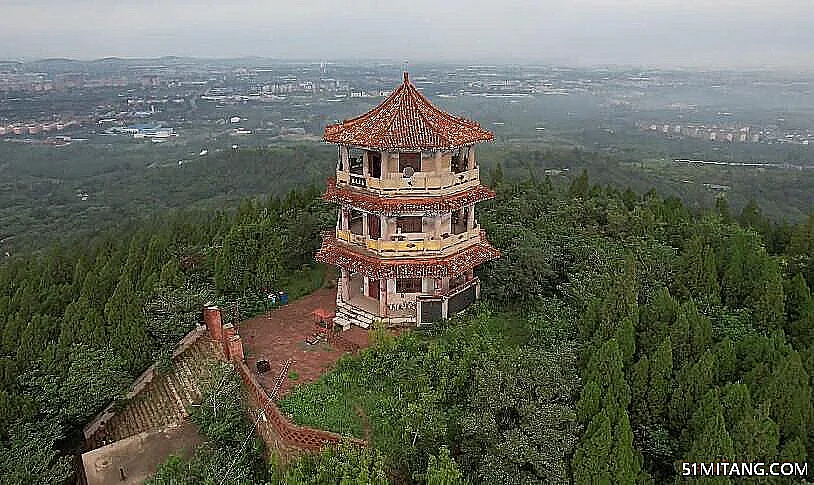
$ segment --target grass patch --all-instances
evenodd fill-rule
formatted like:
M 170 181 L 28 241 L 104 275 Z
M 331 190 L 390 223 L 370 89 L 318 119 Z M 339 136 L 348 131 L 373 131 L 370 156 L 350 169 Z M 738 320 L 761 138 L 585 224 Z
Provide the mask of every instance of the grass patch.
M 518 313 L 492 313 L 479 305 L 474 311 L 426 329 L 410 331 L 391 339 L 385 339 L 374 347 L 363 350 L 359 356 L 344 356 L 333 370 L 314 382 L 299 386 L 278 405 L 299 424 L 314 427 L 357 438 L 364 438 L 366 424 L 358 411 L 362 409 L 369 418 L 373 439 L 392 439 L 394 420 L 410 413 L 407 409 L 411 402 L 421 401 L 426 389 L 451 385 L 447 380 L 458 376 L 460 385 L 469 375 L 468 365 L 482 358 L 492 348 L 516 347 L 526 342 L 530 334 L 527 321 Z

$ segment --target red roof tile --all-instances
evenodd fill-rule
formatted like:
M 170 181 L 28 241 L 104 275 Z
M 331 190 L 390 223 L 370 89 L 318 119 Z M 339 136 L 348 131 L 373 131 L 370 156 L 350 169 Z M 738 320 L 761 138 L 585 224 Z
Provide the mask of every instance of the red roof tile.
M 406 196 L 402 197 L 390 196 L 379 196 L 351 188 L 347 186 L 341 187 L 336 186 L 334 179 L 329 179 L 327 190 L 323 196 L 324 200 L 342 205 L 360 209 L 374 213 L 387 215 L 420 212 L 426 214 L 436 214 L 447 213 L 475 203 L 494 198 L 495 192 L 481 185 L 447 196 L 424 197 Z
M 385 150 L 430 150 L 449 149 L 480 142 L 493 140 L 494 134 L 480 127 L 476 122 L 452 115 L 437 108 L 409 82 L 408 76 L 405 71 L 403 83 L 379 105 L 361 116 L 328 126 L 324 130 L 324 141 L 333 143 Z
M 485 237 L 485 233 L 481 232 L 481 240 L 476 244 L 468 247 L 455 254 L 444 257 L 420 259 L 413 259 L 405 258 L 381 259 L 361 253 L 342 242 L 337 240 L 333 232 L 325 232 L 323 236 L 323 243 L 315 258 L 318 262 L 335 266 L 376 279 L 390 278 L 445 277 L 456 277 L 477 266 L 500 257 L 500 251 L 491 245 Z

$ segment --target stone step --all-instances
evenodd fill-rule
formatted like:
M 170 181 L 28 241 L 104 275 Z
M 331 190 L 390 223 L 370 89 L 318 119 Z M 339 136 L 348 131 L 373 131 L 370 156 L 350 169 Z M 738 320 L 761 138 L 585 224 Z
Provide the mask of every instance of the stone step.
M 334 316 L 334 324 L 339 326 L 344 330 L 342 331 L 347 330 L 351 328 L 352 324 L 349 320 L 340 316 L 336 316 L 335 318 Z
M 143 411 L 143 399 L 139 399 L 138 401 L 130 405 L 129 409 L 130 408 L 135 419 L 138 424 L 139 431 L 143 429 L 147 424 L 148 418 Z
M 186 393 L 187 399 L 186 406 L 196 401 L 195 391 L 196 387 L 194 381 L 188 377 L 184 371 L 181 367 L 179 362 L 176 366 L 175 374 L 183 388 L 185 395 Z
M 182 359 L 178 364 L 178 367 L 184 379 L 190 393 L 195 403 L 199 402 L 201 398 L 201 394 L 197 382 L 197 377 L 188 366 L 186 359 Z
M 353 307 L 343 306 L 338 311 L 338 313 L 342 313 L 346 314 L 351 315 L 358 318 L 371 321 L 377 318 L 376 316 L 362 310 L 357 309 Z
M 158 407 L 156 417 L 156 421 L 159 426 L 163 426 L 168 423 L 169 411 L 174 405 L 169 395 L 165 379 L 162 377 L 157 380 L 156 392 L 157 406 Z
M 392 324 L 411 323 L 415 324 L 413 323 L 417 322 L 415 318 L 407 317 L 388 317 L 388 322 Z
M 180 359 L 175 362 L 174 367 L 174 373 L 179 381 L 183 386 L 187 392 L 190 396 L 192 395 L 191 391 L 193 384 L 190 379 L 188 374 L 184 366 L 183 360 Z
M 370 326 L 376 318 L 369 314 L 352 310 L 342 309 L 337 312 L 337 317 L 339 321 L 347 321 L 362 327 L 363 328 L 369 328 Z
M 179 373 L 177 370 L 168 376 L 182 402 L 182 408 L 186 415 L 186 410 L 188 405 L 193 401 L 187 389 L 187 386 L 182 382 L 180 378 Z
M 185 407 L 183 401 L 180 396 L 172 380 L 168 374 L 166 382 L 172 402 L 171 409 L 171 415 L 177 416 L 185 413 Z
M 160 427 L 164 425 L 166 411 L 167 407 L 166 400 L 163 393 L 162 387 L 160 384 L 156 386 L 154 394 L 150 397 L 153 405 L 153 412 L 151 416 L 151 424 L 156 427 Z
M 144 401 L 146 410 L 147 419 L 151 426 L 155 426 L 157 417 L 160 413 L 156 406 L 158 405 L 155 398 L 156 394 L 153 384 L 149 393 L 145 393 L 145 397 Z

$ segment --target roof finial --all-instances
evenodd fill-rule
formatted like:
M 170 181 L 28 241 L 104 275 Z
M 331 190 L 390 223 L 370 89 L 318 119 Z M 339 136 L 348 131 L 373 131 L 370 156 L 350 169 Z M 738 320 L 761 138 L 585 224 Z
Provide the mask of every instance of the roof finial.
M 407 71 L 405 70 L 403 73 L 403 79 L 405 84 L 407 84 L 409 81 L 409 76 Z

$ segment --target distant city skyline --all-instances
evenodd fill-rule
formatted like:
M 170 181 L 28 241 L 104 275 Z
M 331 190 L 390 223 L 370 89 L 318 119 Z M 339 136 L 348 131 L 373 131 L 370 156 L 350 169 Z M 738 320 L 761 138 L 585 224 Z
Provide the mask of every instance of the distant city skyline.
M 814 37 L 810 33 L 814 12 L 806 0 L 775 0 L 768 2 L 722 0 L 600 0 L 438 1 L 420 0 L 397 5 L 369 0 L 317 0 L 306 2 L 252 2 L 245 0 L 217 3 L 188 0 L 123 3 L 94 0 L 57 1 L 53 0 L 4 0 L 0 22 L 0 60 L 32 60 L 56 57 L 76 58 L 189 56 L 214 58 L 256 56 L 280 59 L 408 59 L 415 63 L 441 61 L 507 63 L 537 62 L 579 66 L 616 65 L 655 67 L 810 69 L 814 66 Z

